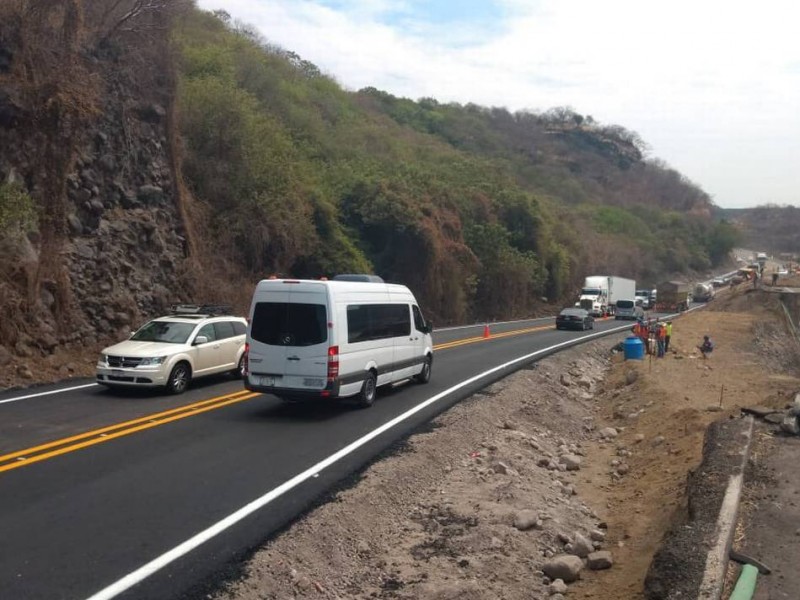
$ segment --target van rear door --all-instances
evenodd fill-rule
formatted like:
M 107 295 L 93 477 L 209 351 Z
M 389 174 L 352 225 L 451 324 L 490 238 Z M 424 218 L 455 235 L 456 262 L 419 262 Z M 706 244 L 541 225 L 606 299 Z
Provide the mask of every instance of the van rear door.
M 327 384 L 329 339 L 328 316 L 329 312 L 326 289 L 323 285 L 293 284 L 287 283 L 288 291 L 270 291 L 257 297 L 252 310 L 250 360 L 251 382 L 256 385 L 292 391 L 310 392 L 323 390 Z M 264 358 L 260 364 L 258 358 Z

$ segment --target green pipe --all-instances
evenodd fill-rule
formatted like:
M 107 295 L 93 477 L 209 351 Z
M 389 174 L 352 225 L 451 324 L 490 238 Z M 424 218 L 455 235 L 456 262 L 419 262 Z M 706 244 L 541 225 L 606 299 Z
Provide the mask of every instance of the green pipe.
M 735 587 L 729 599 L 730 600 L 750 600 L 755 592 L 758 570 L 754 565 L 745 564 L 741 571 Z

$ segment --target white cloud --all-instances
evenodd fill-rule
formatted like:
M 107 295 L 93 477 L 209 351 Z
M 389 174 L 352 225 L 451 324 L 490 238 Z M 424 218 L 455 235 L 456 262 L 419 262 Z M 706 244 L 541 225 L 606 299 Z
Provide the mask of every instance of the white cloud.
M 267 39 L 310 60 L 350 89 L 372 86 L 403 96 L 524 109 L 542 109 L 565 104 L 604 122 L 620 124 L 641 134 L 657 155 L 703 186 L 721 206 L 744 206 L 767 201 L 800 204 L 800 176 L 795 166 L 800 127 L 800 44 L 795 43 L 800 6 L 786 0 L 743 1 L 739 0 L 679 0 L 652 2 L 637 0 L 498 0 L 505 13 L 505 21 L 475 23 L 456 17 L 452 23 L 428 23 L 415 13 L 413 1 L 355 0 L 322 3 L 314 0 L 199 0 L 201 8 L 226 8 L 233 16 L 256 26 Z

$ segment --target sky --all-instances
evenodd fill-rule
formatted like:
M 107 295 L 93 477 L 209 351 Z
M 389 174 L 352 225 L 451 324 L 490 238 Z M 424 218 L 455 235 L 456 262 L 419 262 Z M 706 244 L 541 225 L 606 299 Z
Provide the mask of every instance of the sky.
M 717 205 L 730 209 L 770 203 L 800 205 L 800 4 L 794 0 L 347 0 L 197 0 L 201 9 L 225 9 L 233 18 L 257 28 L 265 39 L 310 61 L 350 91 L 370 86 L 411 100 L 430 96 L 441 102 L 473 103 L 517 111 L 567 106 L 602 123 L 620 125 L 639 134 L 650 147 L 650 157 L 661 159 L 704 189 Z

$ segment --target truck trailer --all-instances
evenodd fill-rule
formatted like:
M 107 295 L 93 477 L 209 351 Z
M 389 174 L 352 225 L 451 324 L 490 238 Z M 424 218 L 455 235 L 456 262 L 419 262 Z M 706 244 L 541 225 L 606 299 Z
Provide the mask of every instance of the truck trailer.
M 691 287 L 689 283 L 674 281 L 668 281 L 657 284 L 657 297 L 656 310 L 660 312 L 685 311 L 689 308 Z
M 613 276 L 600 275 L 602 276 L 586 276 L 579 300 L 577 304 L 588 311 L 594 316 L 601 317 L 615 314 L 617 300 L 626 300 L 635 301 L 635 292 L 636 285 L 634 280 Z

